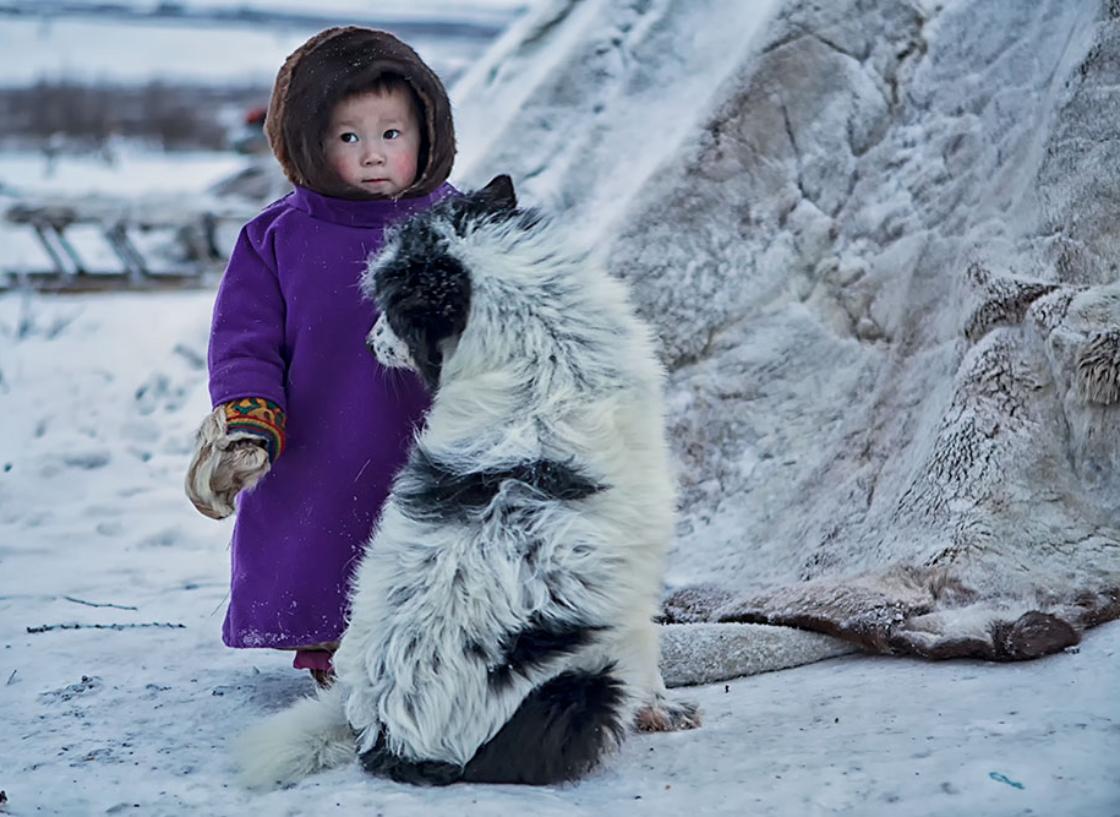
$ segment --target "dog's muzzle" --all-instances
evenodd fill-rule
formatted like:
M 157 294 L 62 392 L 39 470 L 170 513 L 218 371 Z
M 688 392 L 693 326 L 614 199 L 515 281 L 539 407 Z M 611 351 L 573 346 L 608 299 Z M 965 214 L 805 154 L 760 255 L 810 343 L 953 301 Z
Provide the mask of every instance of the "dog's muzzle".
M 366 346 L 385 367 L 415 369 L 415 365 L 407 344 L 392 331 L 384 315 L 380 315 L 366 339 Z

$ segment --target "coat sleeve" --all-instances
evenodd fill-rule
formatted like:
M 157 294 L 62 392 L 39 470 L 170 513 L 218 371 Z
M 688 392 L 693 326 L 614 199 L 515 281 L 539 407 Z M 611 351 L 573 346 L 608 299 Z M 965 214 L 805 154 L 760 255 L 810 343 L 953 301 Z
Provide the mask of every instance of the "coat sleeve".
M 284 333 L 286 309 L 276 273 L 246 228 L 241 232 L 224 273 L 214 305 L 208 356 L 210 397 L 213 407 L 246 397 L 263 398 L 276 404 L 282 412 L 286 409 Z
M 274 462 L 284 449 L 286 438 L 286 416 L 278 404 L 266 398 L 253 397 L 238 399 L 223 405 L 227 435 L 243 439 L 252 439 L 264 446 L 269 458 L 269 462 Z

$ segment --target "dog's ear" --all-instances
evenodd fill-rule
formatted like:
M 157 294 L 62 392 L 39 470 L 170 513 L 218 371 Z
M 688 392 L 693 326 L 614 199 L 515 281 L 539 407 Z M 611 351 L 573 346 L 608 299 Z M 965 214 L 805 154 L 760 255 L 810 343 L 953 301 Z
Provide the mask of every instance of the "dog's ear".
M 478 225 L 493 221 L 505 221 L 518 213 L 516 196 L 511 178 L 507 175 L 503 174 L 493 178 L 486 186 L 466 194 L 460 198 L 452 199 L 448 205 L 451 222 L 457 234 L 462 236 Z
M 508 174 L 502 174 L 495 177 L 484 187 L 475 194 L 483 205 L 488 209 L 496 212 L 517 210 L 517 201 L 512 179 Z

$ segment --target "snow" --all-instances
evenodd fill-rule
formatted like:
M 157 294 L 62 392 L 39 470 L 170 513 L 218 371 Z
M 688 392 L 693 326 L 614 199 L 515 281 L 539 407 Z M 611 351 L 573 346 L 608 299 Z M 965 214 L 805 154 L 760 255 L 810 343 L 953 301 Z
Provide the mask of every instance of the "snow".
M 473 186 L 485 183 L 496 171 L 515 170 L 520 192 L 554 210 L 566 211 L 576 228 L 604 236 L 625 211 L 624 204 L 674 151 L 708 111 L 702 102 L 739 63 L 744 48 L 764 29 L 778 3 L 773 0 L 746 0 L 734 3 L 695 0 L 686 7 L 664 1 L 647 4 L 616 3 L 611 0 L 545 0 L 507 30 L 506 34 L 462 77 L 453 90 L 458 105 L 456 125 L 462 153 L 456 172 Z M 547 46 L 535 51 L 534 44 L 547 37 Z M 564 23 L 552 31 L 556 19 Z M 707 22 L 719 18 L 718 27 Z
M 904 659 L 848 658 L 695 690 L 707 720 L 697 732 L 633 737 L 603 770 L 576 787 L 532 789 L 494 786 L 457 786 L 442 790 L 418 789 L 364 777 L 356 765 L 322 774 L 288 790 L 255 795 L 237 789 L 223 746 L 252 713 L 291 700 L 310 686 L 274 661 L 217 652 L 188 630 L 54 633 L 22 637 L 13 649 L 52 638 L 52 652 L 76 662 L 46 675 L 35 689 L 26 677 L 4 690 L 19 703 L 0 757 L 16 779 L 6 784 L 12 814 L 236 815 L 252 808 L 261 814 L 510 815 L 677 815 L 903 814 L 913 817 L 951 813 L 986 815 L 1113 815 L 1120 804 L 1111 783 L 1119 770 L 1115 724 L 1104 714 L 1112 703 L 1105 661 L 1120 648 L 1120 627 L 1095 632 L 1077 655 L 1062 655 L 1035 665 L 926 664 Z M 97 661 L 96 638 L 121 658 L 109 666 Z M 81 683 L 81 667 L 97 662 L 97 679 Z M 34 673 L 36 661 L 22 666 Z
M 186 82 L 255 84 L 269 88 L 283 59 L 315 32 L 311 29 L 235 29 L 191 28 L 176 24 L 147 23 L 123 27 L 119 22 L 82 19 L 64 19 L 48 22 L 0 19 L 0 49 L 5 55 L 0 74 L 0 82 L 6 85 L 25 84 L 39 79 L 114 82 L 144 82 L 155 79 Z M 445 41 L 417 39 L 410 44 L 443 75 L 459 71 L 478 48 L 478 43 L 464 42 L 460 54 L 446 48 Z
M 163 0 L 124 0 L 116 4 L 125 5 L 140 10 L 152 10 L 162 5 L 174 5 L 187 9 L 219 8 L 224 10 L 241 9 L 303 13 L 350 15 L 369 15 L 371 8 L 370 0 L 323 0 L 310 5 L 307 0 L 176 0 L 171 4 Z M 379 0 L 376 6 L 376 14 L 419 14 L 439 18 L 446 18 L 448 13 L 448 0 Z M 528 4 L 527 0 L 468 0 L 455 4 L 454 11 L 457 16 L 504 14 L 520 10 Z M 96 8 L 102 4 L 102 0 L 69 0 L 67 5 L 73 7 L 84 5 Z
M 11 229 L 5 222 L 0 225 L 0 270 L 43 269 L 51 269 L 52 261 L 33 231 L 25 229 Z
M 87 266 L 87 271 L 91 274 L 122 274 L 128 271 L 99 227 L 92 225 L 75 225 L 67 231 L 67 239 Z
M 123 21 L 112 16 L 28 17 L 0 17 L 0 51 L 6 56 L 0 64 L 0 85 L 24 84 L 41 78 L 57 80 L 144 82 L 155 79 L 217 83 L 255 83 L 269 87 L 282 60 L 318 29 L 293 26 L 274 27 L 248 26 L 218 27 L 212 24 L 155 19 Z M 372 3 L 361 0 L 337 0 L 313 5 L 303 0 L 287 0 L 283 3 L 218 0 L 189 0 L 179 5 L 189 9 L 214 8 L 309 13 L 344 24 L 356 19 L 368 23 L 373 20 L 392 30 L 394 21 L 446 20 L 448 4 L 443 1 Z M 460 39 L 430 37 L 410 38 L 410 44 L 443 75 L 455 75 L 475 58 L 486 43 L 466 34 Z M 458 5 L 453 19 L 498 28 L 523 10 L 525 4 L 516 0 L 479 0 Z M 129 4 L 141 10 L 157 4 L 136 2 Z
M 457 20 L 474 20 L 497 23 L 507 20 L 510 15 L 521 12 L 533 0 L 463 0 L 450 4 L 445 0 L 379 0 L 375 5 L 366 0 L 329 0 L 314 5 L 313 12 L 317 14 L 369 17 L 373 15 L 383 15 L 389 18 L 404 17 L 411 19 L 427 19 L 446 20 L 450 16 Z M 308 0 L 187 0 L 183 3 L 193 8 L 241 8 L 270 11 L 308 12 Z M 100 0 L 88 0 L 94 4 Z
M 129 196 L 151 193 L 172 194 L 201 193 L 212 184 L 243 167 L 246 158 L 229 152 L 213 151 L 185 151 L 169 153 L 129 143 L 111 143 L 104 156 L 62 153 L 49 160 L 42 152 L 25 151 L 0 151 L 0 188 L 27 194 L 60 194 L 78 196 L 90 194 L 110 194 Z
M 225 649 L 218 636 L 227 593 L 229 523 L 203 519 L 183 496 L 181 484 L 195 428 L 207 411 L 205 353 L 212 292 L 44 296 L 0 293 L 0 706 L 0 786 L 10 801 L 0 811 L 15 815 L 351 814 L 418 815 L 825 815 L 1120 815 L 1119 622 L 1092 628 L 1079 648 L 1028 663 L 932 662 L 851 654 L 828 637 L 762 626 L 698 624 L 665 628 L 666 674 L 674 681 L 730 679 L 675 691 L 702 704 L 705 725 L 693 732 L 634 736 L 599 772 L 575 786 L 534 789 L 488 786 L 418 789 L 370 778 L 352 765 L 261 796 L 238 787 L 229 741 L 259 718 L 312 691 L 309 677 L 291 669 L 288 653 Z M 738 136 L 767 161 L 743 166 L 713 157 L 704 172 L 746 187 L 668 208 L 680 179 L 697 168 L 683 148 L 707 126 L 695 76 L 655 73 L 663 88 L 612 86 L 607 80 L 655 58 L 666 41 L 619 4 L 603 32 L 585 30 L 608 5 L 585 0 L 573 35 L 545 43 L 543 56 L 515 50 L 539 16 L 505 44 L 508 66 L 492 56 L 455 91 L 464 129 L 463 181 L 513 169 L 527 200 L 585 207 L 590 233 L 626 223 L 629 247 L 648 242 L 648 253 L 628 256 L 661 271 L 688 255 L 708 309 L 693 316 L 676 301 L 653 302 L 676 353 L 711 352 L 676 370 L 670 402 L 688 509 L 669 575 L 675 584 L 760 573 L 766 579 L 803 568 L 803 540 L 829 513 L 844 520 L 853 476 L 828 479 L 824 466 L 875 471 L 883 490 L 854 498 L 880 513 L 920 469 L 936 441 L 923 437 L 897 462 L 876 451 L 870 464 L 835 456 L 832 442 L 885 421 L 858 411 L 858 398 L 873 393 L 906 439 L 938 423 L 952 395 L 928 388 L 927 377 L 955 383 L 960 311 L 936 315 L 920 263 L 960 252 L 918 226 L 922 217 L 1002 249 L 1014 243 L 997 211 L 1020 178 L 996 157 L 1036 125 L 1033 117 L 998 119 L 1004 141 L 985 142 L 983 76 L 958 89 L 944 53 L 914 87 L 948 111 L 965 89 L 975 111 L 903 123 L 857 160 L 804 110 L 789 110 L 794 134 L 813 133 L 815 149 L 795 157 L 776 112 L 752 97 L 751 120 L 778 123 L 772 145 L 744 123 Z M 44 180 L 39 158 L 0 154 L 0 182 L 44 191 L 199 192 L 221 168 L 219 156 L 165 166 L 155 156 L 123 156 L 114 170 L 62 156 L 60 177 Z M 662 0 L 641 7 L 677 10 L 689 29 L 679 52 L 705 61 L 709 85 L 736 83 L 751 32 L 772 37 L 777 2 L 676 4 Z M 1078 51 L 1086 36 L 1073 4 L 1049 3 L 1056 21 L 1009 25 L 996 13 L 970 28 L 958 2 L 923 32 L 931 44 L 971 43 L 965 29 L 1032 35 L 1014 59 Z M 193 71 L 270 75 L 294 43 L 262 33 L 250 49 L 242 32 L 236 48 L 178 63 Z M 881 393 L 871 366 L 908 325 L 936 340 L 916 357 L 918 373 L 892 380 Z M 0 27 L 6 71 L 62 60 L 65 44 L 93 36 L 95 23 L 39 46 L 13 43 L 8 19 Z M 575 123 L 563 117 L 556 72 L 573 63 L 602 82 Z M 823 118 L 844 133 L 849 113 L 861 127 L 880 120 L 874 89 L 845 73 L 857 91 Z M 124 41 L 118 54 L 81 55 L 82 69 L 146 76 L 144 43 Z M 868 65 L 896 42 L 836 20 L 833 34 L 868 39 Z M 835 206 L 837 179 L 859 201 L 825 217 L 802 193 Z M 633 219 L 666 219 L 677 242 L 634 230 Z M 837 263 L 817 265 L 828 243 L 830 218 L 841 225 Z M 957 167 L 972 182 L 934 196 L 945 169 Z M 598 104 L 624 124 L 582 130 Z M 783 382 L 774 369 L 819 364 L 812 377 Z M 719 276 L 743 271 L 743 293 L 712 289 Z M 909 296 L 935 317 L 923 322 L 896 307 Z M 810 488 L 821 482 L 840 487 L 815 509 Z M 658 98 L 681 111 L 657 131 Z M 525 144 L 505 139 L 503 128 L 527 123 Z M 488 88 L 506 108 L 474 109 Z M 162 40 L 169 59 L 197 44 Z M 1061 213 L 1061 191 L 1049 190 L 1048 214 Z M 546 0 L 541 15 L 560 14 L 566 0 Z M 805 161 L 804 191 L 787 175 Z M 713 33 L 704 16 L 722 11 L 723 26 Z M 637 130 L 642 151 L 619 152 Z M 1015 520 L 998 520 L 995 530 L 1009 535 Z M 884 134 L 853 130 L 857 143 Z M 1084 283 L 1109 281 L 1091 267 Z M 723 254 L 724 266 L 694 261 Z M 1085 315 L 1097 307 L 1085 290 Z M 744 194 L 753 210 L 734 209 Z
M 0 742 L 0 781 L 12 815 L 237 815 L 251 809 L 263 814 L 508 815 L 672 815 L 907 814 L 1059 815 L 1120 814 L 1120 746 L 1114 677 L 1120 652 L 1120 624 L 1091 630 L 1080 650 L 1027 664 L 937 663 L 852 655 L 775 673 L 676 691 L 701 703 L 706 721 L 697 732 L 635 736 L 593 777 L 575 786 L 534 790 L 492 786 L 416 789 L 366 777 L 355 765 L 311 778 L 292 789 L 258 795 L 239 788 L 229 748 L 230 740 L 261 716 L 311 692 L 310 678 L 291 669 L 289 653 L 227 650 L 218 637 L 228 578 L 228 522 L 216 523 L 195 513 L 180 489 L 194 428 L 208 410 L 204 357 L 212 292 L 49 297 L 8 294 L 0 297 L 0 566 L 0 718 L 7 738 Z M 789 639 L 770 638 L 772 628 L 682 624 L 666 629 L 666 659 L 681 671 L 716 677 L 814 660 L 849 648 L 823 636 L 796 634 L 813 643 L 789 654 Z M 722 666 L 705 668 L 704 633 L 724 639 Z M 120 624 L 126 628 L 28 631 L 28 627 Z M 677 657 L 689 649 L 700 650 L 694 662 Z M 1025 786 L 1022 790 L 992 777 L 993 773 Z
M 0 46 L 6 55 L 0 77 L 5 85 L 25 84 L 41 79 L 95 81 L 147 81 L 154 78 L 224 82 L 231 80 L 268 85 L 275 76 L 276 68 L 309 34 L 301 31 L 193 30 L 177 25 L 152 23 L 139 26 L 122 26 L 119 22 L 64 18 L 46 23 L 36 20 L 0 19 Z

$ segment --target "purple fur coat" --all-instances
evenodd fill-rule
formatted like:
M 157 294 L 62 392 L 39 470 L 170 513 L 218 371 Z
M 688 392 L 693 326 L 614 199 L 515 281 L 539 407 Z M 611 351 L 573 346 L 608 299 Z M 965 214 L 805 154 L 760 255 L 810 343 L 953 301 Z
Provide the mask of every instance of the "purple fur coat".
M 265 397 L 278 403 L 287 415 L 287 447 L 255 490 L 239 496 L 232 545 L 231 595 L 222 636 L 227 646 L 296 648 L 336 641 L 344 629 L 349 577 L 388 494 L 392 478 L 404 460 L 414 431 L 429 403 L 421 382 L 409 373 L 384 370 L 363 343 L 376 317 L 375 307 L 360 295 L 357 283 L 368 254 L 381 246 L 383 228 L 446 197 L 453 189 L 445 184 L 428 196 L 397 201 L 332 199 L 301 187 L 269 207 L 245 226 L 228 263 L 215 303 L 209 352 L 210 394 L 214 406 L 242 397 Z

